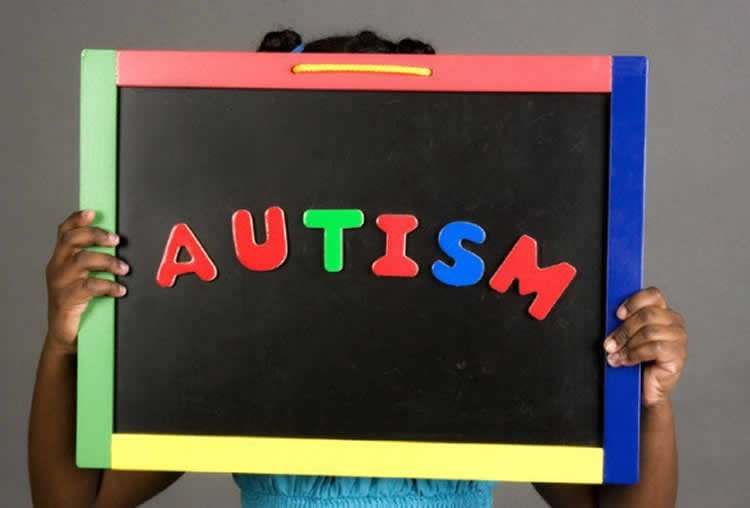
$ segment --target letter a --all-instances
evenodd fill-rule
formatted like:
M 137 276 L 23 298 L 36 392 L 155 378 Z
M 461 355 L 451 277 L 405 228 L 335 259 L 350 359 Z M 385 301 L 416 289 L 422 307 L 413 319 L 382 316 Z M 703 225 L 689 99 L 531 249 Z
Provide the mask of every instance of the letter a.
M 184 274 L 195 273 L 202 281 L 212 281 L 218 274 L 216 267 L 187 224 L 181 223 L 173 227 L 168 238 L 161 262 L 158 268 L 156 279 L 158 285 L 165 288 L 174 286 L 177 277 Z M 178 253 L 183 247 L 192 258 L 185 262 L 177 262 Z

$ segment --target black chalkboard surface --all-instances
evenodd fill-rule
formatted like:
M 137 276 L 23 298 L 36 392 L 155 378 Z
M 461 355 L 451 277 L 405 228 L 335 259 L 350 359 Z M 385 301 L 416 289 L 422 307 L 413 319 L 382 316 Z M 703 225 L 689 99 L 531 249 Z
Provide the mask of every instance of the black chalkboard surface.
M 126 242 L 117 251 L 134 269 L 125 280 L 130 294 L 116 303 L 114 433 L 218 435 L 602 446 L 603 370 L 599 343 L 603 340 L 610 97 L 609 93 L 499 93 L 151 88 L 126 87 L 118 91 L 118 230 Z M 577 269 L 576 277 L 545 320 L 534 320 L 526 311 L 533 296 L 495 292 L 486 283 L 515 242 L 526 233 L 539 241 L 539 266 L 566 261 Z M 289 251 L 285 264 L 271 272 L 250 272 L 237 261 L 232 244 L 231 216 L 238 208 L 251 210 L 263 241 L 262 214 L 270 205 L 285 209 Z M 464 244 L 485 261 L 484 277 L 468 288 L 445 286 L 430 273 L 435 260 L 452 261 L 438 248 L 438 231 L 451 221 L 471 221 L 488 233 L 484 244 Z M 219 276 L 210 282 L 183 275 L 171 289 L 158 286 L 154 279 L 171 227 L 187 222 L 215 263 Z M 384 252 L 384 234 L 374 224 L 382 213 L 409 213 L 419 218 L 419 227 L 408 235 L 406 251 L 421 267 L 415 278 L 375 277 L 369 265 Z M 365 226 L 344 232 L 344 270 L 335 274 L 323 270 L 321 231 L 303 226 L 303 211 L 314 208 L 362 209 Z

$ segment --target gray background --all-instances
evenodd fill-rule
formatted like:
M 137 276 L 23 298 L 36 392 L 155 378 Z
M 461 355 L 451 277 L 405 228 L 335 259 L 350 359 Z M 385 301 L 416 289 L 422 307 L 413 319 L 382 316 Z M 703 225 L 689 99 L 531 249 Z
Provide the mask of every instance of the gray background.
M 79 51 L 83 47 L 231 50 L 254 49 L 265 31 L 290 24 L 308 38 L 370 26 L 392 37 L 417 36 L 433 42 L 440 53 L 546 53 L 647 54 L 651 59 L 649 117 L 646 261 L 646 282 L 663 288 L 672 305 L 686 316 L 691 339 L 689 368 L 674 395 L 678 423 L 681 475 L 679 507 L 744 506 L 750 450 L 745 341 L 750 323 L 745 302 L 749 263 L 750 178 L 747 131 L 750 126 L 750 4 L 745 0 L 675 0 L 636 2 L 623 0 L 405 1 L 195 1 L 3 1 L 0 10 L 0 48 L 3 92 L 0 96 L 0 303 L 2 415 L 0 422 L 0 489 L 5 507 L 30 506 L 26 468 L 26 427 L 36 361 L 46 326 L 43 268 L 50 253 L 56 225 L 77 203 Z M 149 505 L 161 507 L 238 506 L 238 494 L 228 475 L 188 475 Z M 496 506 L 544 506 L 527 485 L 502 485 L 497 489 Z

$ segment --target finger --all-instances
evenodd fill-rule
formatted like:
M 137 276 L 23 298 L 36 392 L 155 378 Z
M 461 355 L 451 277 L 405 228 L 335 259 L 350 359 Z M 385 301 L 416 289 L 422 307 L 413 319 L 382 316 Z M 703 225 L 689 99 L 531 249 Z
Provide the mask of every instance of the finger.
M 125 262 L 114 256 L 102 253 L 85 250 L 80 250 L 72 256 L 66 259 L 52 272 L 48 274 L 48 284 L 50 288 L 64 288 L 76 280 L 83 278 L 88 277 L 89 272 L 108 272 L 113 274 L 122 276 L 128 273 L 130 268 Z
M 684 342 L 687 338 L 687 334 L 684 328 L 680 326 L 670 325 L 649 325 L 642 328 L 633 336 L 632 336 L 623 349 L 636 348 L 648 342 Z
M 68 254 L 75 249 L 93 246 L 111 247 L 119 244 L 119 237 L 118 235 L 96 227 L 85 226 L 68 230 L 60 236 L 60 244 L 63 255 Z
M 682 318 L 675 312 L 670 309 L 651 306 L 641 308 L 632 314 L 617 327 L 610 335 L 605 338 L 604 344 L 604 348 L 607 352 L 611 353 L 616 351 L 623 347 L 639 330 L 646 326 L 655 325 L 665 325 L 682 324 Z
M 129 266 L 123 261 L 114 256 L 107 254 L 85 250 L 81 250 L 74 255 L 72 259 L 72 264 L 76 267 L 78 272 L 89 272 L 93 271 L 98 272 L 108 272 L 117 275 L 125 275 L 129 270 Z
M 123 285 L 116 282 L 94 277 L 89 277 L 79 280 L 70 285 L 64 296 L 68 304 L 78 304 L 87 302 L 95 297 L 104 296 L 121 297 L 125 295 L 127 290 Z
M 662 308 L 667 308 L 666 302 L 660 290 L 654 287 L 651 287 L 641 290 L 634 294 L 623 302 L 618 308 L 616 312 L 617 317 L 623 320 L 635 312 L 644 307 L 650 306 L 654 306 Z
M 70 214 L 58 227 L 58 237 L 61 236 L 68 231 L 75 228 L 84 226 L 90 223 L 95 218 L 95 212 L 92 210 L 80 210 Z
M 680 313 L 671 309 L 670 308 L 673 317 L 674 321 L 673 321 L 676 325 L 684 327 L 686 326 L 686 323 L 683 315 Z
M 615 366 L 631 366 L 646 362 L 652 362 L 654 361 L 665 364 L 680 360 L 683 356 L 684 350 L 681 344 L 675 341 L 649 341 L 634 348 L 625 348 L 617 353 L 609 355 L 607 359 L 610 365 Z

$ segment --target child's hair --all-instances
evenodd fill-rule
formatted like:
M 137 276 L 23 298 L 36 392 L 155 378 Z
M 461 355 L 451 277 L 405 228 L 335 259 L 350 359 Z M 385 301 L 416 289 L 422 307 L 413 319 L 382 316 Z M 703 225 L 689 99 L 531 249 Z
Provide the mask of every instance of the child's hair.
M 314 53 L 391 53 L 414 54 L 434 54 L 435 50 L 431 45 L 418 40 L 407 38 L 395 42 L 382 38 L 372 31 L 365 30 L 353 35 L 340 35 L 323 38 L 305 44 L 303 51 Z M 303 43 L 302 38 L 296 31 L 289 29 L 267 32 L 257 51 L 266 52 L 290 52 Z

